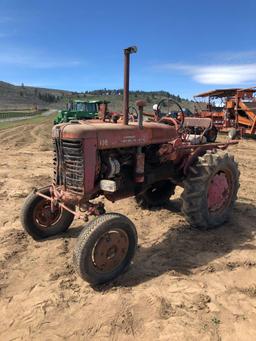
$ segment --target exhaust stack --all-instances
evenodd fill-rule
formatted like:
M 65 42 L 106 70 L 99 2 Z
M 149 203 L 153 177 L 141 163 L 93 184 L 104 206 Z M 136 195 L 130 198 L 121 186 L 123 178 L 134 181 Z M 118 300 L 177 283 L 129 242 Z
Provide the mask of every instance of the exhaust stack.
M 137 47 L 135 46 L 130 46 L 132 47 L 125 48 L 124 51 L 124 82 L 123 101 L 123 105 L 124 125 L 128 125 L 129 117 L 128 118 L 129 104 L 129 80 L 130 58 L 130 54 L 138 52 L 137 51 Z

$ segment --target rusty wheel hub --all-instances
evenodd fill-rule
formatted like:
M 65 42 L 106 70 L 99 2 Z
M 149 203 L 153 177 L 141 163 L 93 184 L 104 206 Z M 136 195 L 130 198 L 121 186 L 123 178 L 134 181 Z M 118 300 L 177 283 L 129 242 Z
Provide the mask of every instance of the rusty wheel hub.
M 215 174 L 212 178 L 208 188 L 208 207 L 211 213 L 212 212 L 216 212 L 221 211 L 226 208 L 228 207 L 230 201 L 231 193 L 231 182 L 228 173 L 222 172 L 218 172 L 220 173 Z
M 97 269 L 102 272 L 111 272 L 121 264 L 127 254 L 129 246 L 129 241 L 126 232 L 120 229 L 116 229 L 107 232 L 100 237 L 97 241 L 93 250 L 93 254 L 92 255 L 94 264 Z
M 51 226 L 52 225 L 57 222 L 61 214 L 61 208 L 56 206 L 52 213 L 51 207 L 51 203 L 47 200 L 42 200 L 42 201 L 38 203 L 34 210 L 33 215 L 35 222 L 42 227 L 46 228 Z

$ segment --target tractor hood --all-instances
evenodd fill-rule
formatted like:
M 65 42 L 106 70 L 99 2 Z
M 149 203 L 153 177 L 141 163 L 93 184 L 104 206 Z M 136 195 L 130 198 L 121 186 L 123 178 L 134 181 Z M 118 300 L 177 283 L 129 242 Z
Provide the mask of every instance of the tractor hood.
M 78 121 L 75 123 L 60 124 L 53 127 L 53 137 L 55 138 L 59 137 L 62 139 L 89 139 L 94 140 L 98 149 L 102 149 L 121 148 L 135 146 L 142 146 L 152 144 L 165 143 L 178 137 L 177 132 L 174 127 L 164 124 L 149 122 L 143 122 L 143 128 L 140 128 L 136 122 L 125 125 L 121 123 L 108 123 L 97 120 L 91 120 L 89 121 Z

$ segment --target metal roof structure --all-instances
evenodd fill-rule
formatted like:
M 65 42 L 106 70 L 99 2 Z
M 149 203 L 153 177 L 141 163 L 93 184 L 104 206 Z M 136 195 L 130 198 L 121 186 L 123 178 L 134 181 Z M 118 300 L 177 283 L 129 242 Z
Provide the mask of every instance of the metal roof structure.
M 202 93 L 198 94 L 192 97 L 225 97 L 234 96 L 237 92 L 238 90 L 242 90 L 244 89 L 236 88 L 231 88 L 227 89 L 217 89 Z
M 251 87 L 249 88 L 235 88 L 221 89 L 217 89 L 202 93 L 193 96 L 194 98 L 199 97 L 212 97 L 219 98 L 235 96 L 236 94 L 241 92 L 248 93 L 252 93 L 256 92 L 256 87 Z

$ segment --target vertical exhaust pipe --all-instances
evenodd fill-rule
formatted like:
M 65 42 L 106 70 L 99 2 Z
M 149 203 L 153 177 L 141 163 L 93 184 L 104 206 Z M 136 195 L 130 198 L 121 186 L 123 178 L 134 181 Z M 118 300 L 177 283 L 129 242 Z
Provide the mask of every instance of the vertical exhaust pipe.
M 123 111 L 124 119 L 123 121 L 124 125 L 128 125 L 129 117 L 128 118 L 129 110 L 129 84 L 130 64 L 130 54 L 135 53 L 137 52 L 137 48 L 136 46 L 132 46 L 125 49 L 124 50 L 124 81 L 123 100 Z

